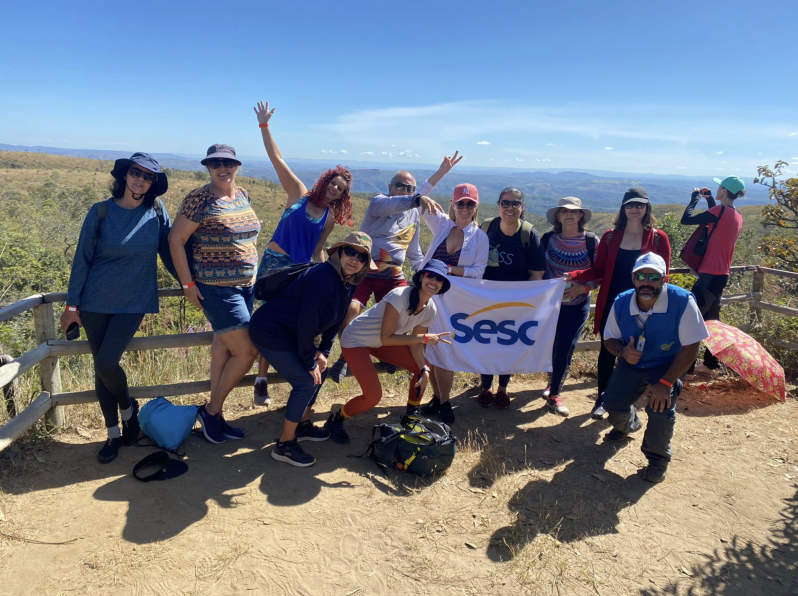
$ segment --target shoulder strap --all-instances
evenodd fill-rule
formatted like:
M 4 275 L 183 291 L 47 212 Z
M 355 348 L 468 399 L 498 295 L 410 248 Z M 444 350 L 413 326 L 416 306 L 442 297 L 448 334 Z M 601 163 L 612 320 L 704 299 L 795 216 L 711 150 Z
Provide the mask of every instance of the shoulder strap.
M 153 207 L 158 217 L 160 225 L 165 225 L 164 211 L 164 207 L 160 198 L 156 198 L 154 202 Z
M 586 246 L 591 265 L 591 268 L 594 264 L 594 256 L 597 238 L 597 236 L 591 232 L 587 231 L 589 232 L 585 232 Z
M 531 236 L 533 227 L 532 224 L 526 221 L 522 221 L 521 226 L 521 239 L 524 250 L 528 249 L 531 243 Z
M 712 229 L 709 233 L 707 239 L 707 244 L 708 246 L 709 241 L 714 233 L 717 229 L 725 210 L 725 205 L 721 205 L 721 209 L 717 217 L 717 220 L 714 225 Z
M 488 235 L 490 245 L 496 245 L 496 235 L 495 231 L 497 227 L 492 224 L 499 221 L 499 217 L 495 218 L 488 219 L 482 222 L 480 229 Z
M 554 231 L 550 231 L 545 233 L 544 233 L 541 239 L 541 247 L 545 253 L 546 249 L 547 250 L 548 245 L 551 238 L 554 233 Z
M 658 252 L 659 248 L 660 239 L 659 232 L 660 230 L 655 228 L 654 231 L 654 240 L 655 252 Z
M 102 225 L 106 216 L 107 212 L 107 208 L 108 204 L 106 200 L 101 202 L 97 203 L 97 214 L 98 218 L 97 221 L 96 236 L 98 239 L 101 234 Z

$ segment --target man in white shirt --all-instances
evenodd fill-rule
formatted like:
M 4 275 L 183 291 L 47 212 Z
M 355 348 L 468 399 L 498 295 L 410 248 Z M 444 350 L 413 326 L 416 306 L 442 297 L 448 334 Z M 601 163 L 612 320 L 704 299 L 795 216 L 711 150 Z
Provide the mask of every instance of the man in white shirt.
M 604 348 L 618 356 L 618 363 L 603 397 L 604 405 L 613 428 L 605 438 L 619 442 L 643 426 L 632 405 L 644 394 L 648 399 L 646 410 L 648 421 L 641 449 L 650 462 L 643 472 L 643 479 L 655 483 L 663 481 L 672 455 L 670 445 L 675 423 L 675 404 L 682 387 L 681 377 L 695 360 L 701 341 L 709 335 L 693 295 L 686 290 L 666 283 L 666 266 L 663 258 L 653 252 L 638 257 L 632 272 L 634 289 L 618 295 L 609 313 L 604 335 Z

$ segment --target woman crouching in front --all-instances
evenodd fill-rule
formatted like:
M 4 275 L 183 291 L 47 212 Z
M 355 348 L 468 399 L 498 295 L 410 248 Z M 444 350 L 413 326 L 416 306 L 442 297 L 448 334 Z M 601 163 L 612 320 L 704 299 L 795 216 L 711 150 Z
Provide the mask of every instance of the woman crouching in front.
M 430 368 L 425 364 L 423 344 L 436 345 L 440 342 L 451 344 L 445 337 L 451 332 L 432 334 L 426 332 L 436 316 L 436 308 L 431 298 L 436 295 L 445 293 L 451 285 L 447 277 L 447 267 L 442 262 L 432 259 L 412 277 L 412 285 L 394 289 L 375 305 L 352 321 L 343 331 L 340 340 L 343 357 L 360 385 L 362 394 L 350 400 L 337 413 L 331 413 L 325 425 L 334 442 L 344 444 L 349 443 L 349 437 L 344 428 L 344 420 L 374 408 L 382 399 L 382 390 L 376 370 L 370 356 L 375 356 L 380 360 L 406 369 L 413 374 L 413 381 L 409 384 L 407 412 L 415 414 L 429 380 Z
M 325 263 L 315 265 L 301 273 L 294 281 L 255 312 L 250 322 L 249 333 L 251 340 L 260 353 L 291 385 L 282 435 L 271 452 L 272 458 L 299 467 L 307 467 L 316 462 L 315 457 L 304 452 L 298 441 L 324 441 L 331 435 L 328 430 L 313 426 L 310 420 L 311 410 L 327 373 L 327 359 L 356 287 L 375 266 L 371 258 L 372 240 L 364 232 L 354 232 L 327 250 L 329 258 Z M 313 343 L 317 335 L 322 336 L 318 349 Z

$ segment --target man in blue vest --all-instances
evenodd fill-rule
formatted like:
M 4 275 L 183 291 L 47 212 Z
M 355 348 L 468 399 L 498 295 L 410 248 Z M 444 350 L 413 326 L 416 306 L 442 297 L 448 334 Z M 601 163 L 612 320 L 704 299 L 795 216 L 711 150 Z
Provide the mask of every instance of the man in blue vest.
M 604 348 L 618 356 L 618 363 L 603 397 L 605 409 L 613 428 L 605 438 L 615 441 L 624 441 L 629 434 L 643 427 L 632 404 L 645 394 L 648 400 L 646 410 L 648 421 L 643 439 L 642 450 L 649 462 L 643 473 L 643 479 L 655 483 L 663 481 L 671 458 L 670 444 L 675 424 L 675 404 L 682 387 L 681 378 L 696 358 L 701 340 L 706 339 L 709 335 L 693 295 L 680 287 L 666 283 L 666 265 L 661 256 L 648 252 L 636 260 L 632 274 L 634 289 L 619 294 L 609 313 L 604 335 Z

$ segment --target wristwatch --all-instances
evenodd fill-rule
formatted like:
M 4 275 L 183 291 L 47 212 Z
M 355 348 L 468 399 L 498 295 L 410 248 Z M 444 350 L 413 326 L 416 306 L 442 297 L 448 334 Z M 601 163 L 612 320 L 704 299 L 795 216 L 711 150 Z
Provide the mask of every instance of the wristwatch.
M 431 371 L 429 367 L 425 365 L 426 366 L 421 367 L 419 374 L 420 375 L 427 371 L 428 375 Z

